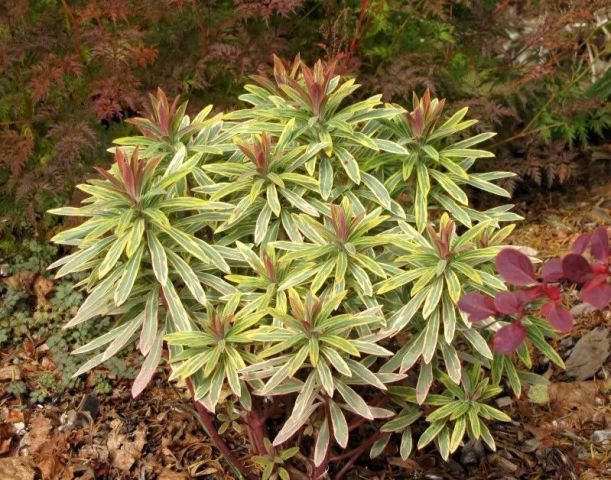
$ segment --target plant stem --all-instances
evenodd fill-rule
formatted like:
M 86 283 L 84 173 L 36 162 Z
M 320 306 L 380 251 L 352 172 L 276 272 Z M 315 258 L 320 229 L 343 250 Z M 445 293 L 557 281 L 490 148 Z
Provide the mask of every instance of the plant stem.
M 319 466 L 315 468 L 312 474 L 312 480 L 321 480 L 327 469 L 328 460 L 329 456 L 329 452 L 328 450 L 326 456 L 323 461 Z
M 197 2 L 192 2 L 192 9 L 200 35 L 202 44 L 201 53 L 202 58 L 204 58 L 208 52 L 208 30 L 205 23 L 204 19 L 198 6 Z
M 296 468 L 289 465 L 286 465 L 288 466 L 284 466 L 289 473 L 291 479 L 298 480 L 309 480 L 309 478 L 307 475 Z
M 370 4 L 370 0 L 361 0 L 360 13 L 358 18 L 355 32 L 350 44 L 344 60 L 344 66 L 347 68 L 351 59 L 355 56 L 358 50 L 360 42 L 369 29 L 371 24 L 371 20 L 368 15 Z
M 71 39 L 73 44 L 73 48 L 76 55 L 82 60 L 84 60 L 84 58 L 81 46 L 80 31 L 78 21 L 75 17 L 66 0 L 61 0 L 63 10 L 70 28 L 71 32 Z
M 233 466 L 248 480 L 257 480 L 257 478 L 238 458 L 234 456 L 230 448 L 223 440 L 215 426 L 211 415 L 199 401 L 194 400 L 196 410 L 211 440 L 229 463 Z M 187 379 L 187 385 L 192 395 L 194 395 L 194 389 L 191 381 Z
M 338 456 L 331 459 L 331 461 L 338 461 L 349 457 L 349 459 L 346 463 L 334 478 L 334 480 L 341 480 L 345 474 L 349 472 L 350 469 L 359 457 L 379 439 L 383 435 L 379 431 L 370 438 L 365 442 L 358 447 L 350 451 Z
M 266 430 L 264 422 L 256 406 L 256 404 L 253 400 L 252 410 L 246 412 L 245 421 L 252 449 L 255 454 L 262 455 L 270 454 L 272 452 L 267 452 L 264 441 L 266 437 Z

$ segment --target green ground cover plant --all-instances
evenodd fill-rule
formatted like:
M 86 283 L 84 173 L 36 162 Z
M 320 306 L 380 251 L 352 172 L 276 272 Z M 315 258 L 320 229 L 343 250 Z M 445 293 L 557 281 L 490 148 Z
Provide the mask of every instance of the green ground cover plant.
M 78 274 L 65 276 L 60 281 L 53 283 L 46 278 L 45 267 L 58 257 L 58 247 L 42 244 L 34 240 L 25 240 L 18 246 L 21 253 L 2 263 L 2 278 L 0 282 L 0 348 L 7 349 L 11 347 L 22 348 L 28 353 L 45 344 L 56 369 L 40 373 L 34 381 L 27 382 L 16 379 L 7 385 L 6 391 L 14 395 L 20 395 L 28 399 L 30 403 L 41 403 L 57 398 L 78 385 L 81 379 L 73 376 L 86 357 L 70 354 L 76 347 L 102 334 L 113 325 L 112 318 L 99 318 L 94 322 L 89 322 L 70 330 L 62 328 L 78 310 L 84 298 L 83 293 L 74 287 L 83 278 Z M 127 358 L 124 352 L 105 365 L 113 378 L 121 380 L 133 379 L 139 368 L 137 357 Z M 96 393 L 109 393 L 116 383 L 101 375 L 96 380 Z M 41 292 L 37 286 L 41 284 L 46 288 Z

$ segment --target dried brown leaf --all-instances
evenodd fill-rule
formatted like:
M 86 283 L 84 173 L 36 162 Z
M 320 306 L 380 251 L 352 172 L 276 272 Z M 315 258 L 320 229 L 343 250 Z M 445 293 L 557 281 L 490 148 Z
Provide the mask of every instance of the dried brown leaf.
M 136 430 L 133 441 L 128 440 L 126 436 L 117 432 L 116 428 L 111 433 L 107 442 L 107 445 L 112 463 L 116 468 L 124 472 L 128 472 L 134 464 L 140 457 L 143 448 L 146 442 L 146 435 L 144 430 L 140 429 Z
M 52 453 L 47 453 L 37 457 L 37 466 L 41 473 L 42 480 L 73 480 L 74 475 L 71 467 L 64 464 L 64 463 L 59 455 Z
M 13 381 L 21 379 L 21 372 L 18 366 L 12 365 L 8 365 L 10 366 L 0 367 L 0 381 L 4 380 L 8 380 Z
M 605 362 L 609 356 L 610 351 L 609 332 L 608 328 L 599 328 L 590 331 L 577 342 L 566 363 L 566 371 L 568 375 L 575 378 L 580 381 L 585 380 L 595 375 Z
M 24 438 L 24 442 L 29 448 L 30 453 L 35 453 L 41 450 L 41 448 L 50 438 L 50 434 L 52 430 L 52 425 L 50 420 L 41 414 L 38 414 L 31 419 L 28 432 Z
M 188 480 L 189 476 L 185 473 L 181 472 L 177 472 L 173 471 L 166 467 L 158 476 L 158 480 Z
M 35 473 L 30 457 L 9 457 L 7 458 L 0 458 L 0 480 L 33 480 Z

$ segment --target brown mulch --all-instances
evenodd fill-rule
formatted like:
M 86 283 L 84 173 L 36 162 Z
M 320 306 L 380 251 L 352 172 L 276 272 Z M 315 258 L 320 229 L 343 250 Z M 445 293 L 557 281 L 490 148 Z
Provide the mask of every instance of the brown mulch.
M 569 251 L 571 243 L 581 232 L 593 230 L 597 226 L 611 226 L 611 182 L 596 186 L 578 186 L 562 192 L 546 192 L 534 193 L 523 199 L 513 199 L 516 204 L 516 212 L 524 217 L 526 221 L 520 222 L 510 238 L 515 244 L 526 245 L 538 251 L 538 256 L 543 259 L 563 254 Z
M 128 382 L 124 382 L 109 395 L 96 396 L 90 392 L 67 392 L 60 398 L 40 406 L 33 406 L 7 395 L 2 398 L 0 409 L 0 480 L 67 480 L 75 478 L 88 479 L 139 479 L 184 480 L 192 478 L 235 478 L 227 474 L 219 454 L 211 446 L 188 402 L 174 389 L 158 381 L 153 387 L 149 388 L 136 400 L 132 399 Z M 19 475 L 14 472 L 15 466 L 20 466 Z
M 7 393 L 6 388 L 12 379 L 27 382 L 54 365 L 47 349 L 27 343 L 0 352 L 0 480 L 138 479 L 183 480 L 198 478 L 229 479 L 236 478 L 217 450 L 213 448 L 183 392 L 167 384 L 162 374 L 137 400 L 131 399 L 128 381 L 117 382 L 111 394 L 96 396 L 91 389 L 91 382 L 83 382 L 78 391 L 69 391 L 43 405 L 32 405 L 27 399 Z M 590 368 L 589 377 L 579 380 L 552 365 L 544 358 L 534 359 L 534 370 L 552 382 L 546 392 L 526 392 L 518 400 L 506 392 L 497 399 L 514 421 L 508 424 L 495 424 L 492 428 L 498 447 L 496 453 L 485 450 L 478 444 L 466 444 L 446 463 L 428 449 L 413 453 L 409 460 L 403 462 L 391 444 L 383 454 L 383 461 L 360 460 L 348 475 L 349 479 L 600 479 L 611 478 L 611 441 L 599 442 L 594 432 L 611 429 L 609 359 L 603 348 L 602 358 L 575 368 Z M 611 185 L 577 189 L 571 193 L 542 193 L 517 201 L 517 210 L 529 220 L 520 224 L 512 237 L 513 244 L 532 246 L 541 258 L 564 254 L 577 234 L 599 225 L 611 225 Z M 603 330 L 611 327 L 611 311 L 593 312 L 587 310 L 576 313 L 576 329 L 556 341 L 555 346 L 565 360 L 570 357 L 579 340 L 594 329 Z M 246 450 L 237 436 L 229 441 L 237 456 L 246 456 Z

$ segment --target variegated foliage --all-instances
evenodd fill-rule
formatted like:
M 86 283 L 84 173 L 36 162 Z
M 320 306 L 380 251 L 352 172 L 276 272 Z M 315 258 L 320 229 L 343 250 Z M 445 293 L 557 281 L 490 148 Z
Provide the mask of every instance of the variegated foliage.
M 445 459 L 467 435 L 495 445 L 484 420 L 507 420 L 506 416 L 484 403 L 498 392 L 504 371 L 519 391 L 520 379 L 532 381 L 534 376 L 519 375 L 511 361 L 492 353 L 487 344 L 496 327 L 491 321 L 472 326 L 456 307 L 462 292 L 479 291 L 491 294 L 506 287 L 495 275 L 492 260 L 513 228 L 508 222 L 519 220 L 508 205 L 481 212 L 469 207 L 466 186 L 503 196 L 509 195 L 492 181 L 511 175 L 505 172 L 468 173 L 475 160 L 492 154 L 472 147 L 490 138 L 492 134 L 465 135 L 475 121 L 465 120 L 466 108 L 444 119 L 443 102 L 426 95 L 414 99 L 413 111 L 382 103 L 380 95 L 351 104 L 348 99 L 359 85 L 334 73 L 334 65 L 320 62 L 310 69 L 297 59 L 290 65 L 276 58 L 274 80 L 256 76 L 241 99 L 251 107 L 239 111 L 211 116 L 211 106 L 191 120 L 175 102 L 171 107 L 161 91 L 154 98 L 151 118 L 133 120 L 144 135 L 118 139 L 113 167 L 79 188 L 89 196 L 79 208 L 59 208 L 54 213 L 88 218 L 83 224 L 59 234 L 53 240 L 76 250 L 53 265 L 60 276 L 75 272 L 88 272 L 81 285 L 89 295 L 68 327 L 103 315 L 117 318 L 114 329 L 78 349 L 78 353 L 101 350 L 77 372 L 83 373 L 135 342 L 145 359 L 132 391 L 136 396 L 150 380 L 160 361 L 165 338 L 174 379 L 191 380 L 197 400 L 213 413 L 220 402 L 233 402 L 246 412 L 253 407 L 253 394 L 289 406 L 281 428 L 267 432 L 274 441 L 269 448 L 290 444 L 303 429 L 315 435 L 311 455 L 316 466 L 324 462 L 330 449 L 347 448 L 355 419 L 362 417 L 379 427 L 380 436 L 370 453 L 379 454 L 395 431 L 401 433 L 401 456 L 409 456 L 415 423 L 421 416 L 430 424 L 416 442 L 419 448 L 434 440 Z

